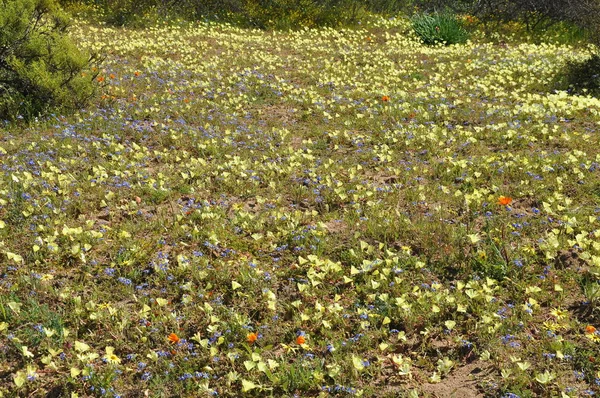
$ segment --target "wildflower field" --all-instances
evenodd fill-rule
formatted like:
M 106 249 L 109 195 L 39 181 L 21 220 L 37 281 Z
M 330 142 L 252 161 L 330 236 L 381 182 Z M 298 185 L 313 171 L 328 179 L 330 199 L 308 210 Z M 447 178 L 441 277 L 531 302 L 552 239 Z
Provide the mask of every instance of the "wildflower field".
M 108 54 L 96 79 L 102 90 L 94 104 L 72 116 L 54 116 L 31 123 L 2 124 L 0 134 L 0 396 L 67 397 L 330 397 L 484 397 L 579 397 L 600 394 L 600 250 L 600 100 L 548 89 L 565 63 L 591 56 L 586 47 L 475 36 L 466 45 L 424 46 L 404 19 L 375 19 L 353 29 L 305 29 L 295 32 L 265 32 L 198 23 L 133 30 L 78 24 L 71 33 L 81 47 Z

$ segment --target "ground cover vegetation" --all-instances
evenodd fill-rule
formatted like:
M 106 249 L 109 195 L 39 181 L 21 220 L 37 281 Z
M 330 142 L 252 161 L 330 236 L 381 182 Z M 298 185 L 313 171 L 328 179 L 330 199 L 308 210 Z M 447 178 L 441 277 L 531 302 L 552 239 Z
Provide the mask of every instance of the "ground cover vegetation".
M 600 393 L 600 283 L 600 149 L 598 145 L 600 101 L 590 96 L 552 90 L 565 65 L 594 60 L 594 48 L 554 42 L 528 43 L 498 32 L 491 41 L 484 31 L 471 30 L 471 39 L 460 45 L 425 45 L 408 18 L 372 18 L 352 28 L 306 28 L 288 32 L 255 30 L 203 22 L 135 29 L 75 23 L 70 36 L 84 52 L 108 54 L 95 79 L 101 93 L 93 103 L 75 114 L 1 125 L 0 148 L 0 396 L 136 397 L 149 396 L 380 396 L 579 397 Z M 476 17 L 461 17 L 467 27 Z

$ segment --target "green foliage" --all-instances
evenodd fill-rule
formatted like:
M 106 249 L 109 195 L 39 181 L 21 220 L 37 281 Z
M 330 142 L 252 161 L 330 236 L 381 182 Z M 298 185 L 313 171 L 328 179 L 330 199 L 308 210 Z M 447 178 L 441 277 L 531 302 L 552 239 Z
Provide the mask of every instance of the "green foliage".
M 400 12 L 405 12 L 409 10 L 412 5 L 410 1 L 396 0 L 365 0 L 364 2 L 369 12 L 385 15 L 394 15 Z
M 430 14 L 423 14 L 417 15 L 412 18 L 412 25 L 415 32 L 425 44 L 432 45 L 442 43 L 446 45 L 465 43 L 468 39 L 469 35 L 460 22 L 453 15 L 446 13 L 436 13 Z
M 558 23 L 565 23 L 568 28 L 577 27 L 586 31 L 587 39 L 596 44 L 600 43 L 600 1 L 596 0 L 530 0 L 526 1 L 516 0 L 414 0 L 414 5 L 423 11 L 446 10 L 459 14 L 468 14 L 476 17 L 486 25 L 496 25 L 509 22 L 518 22 L 523 24 L 529 32 L 544 31 Z
M 101 16 L 108 24 L 116 26 L 125 26 L 142 27 L 150 20 L 156 19 L 159 14 L 166 15 L 168 12 L 168 6 L 161 7 L 161 2 L 153 0 L 144 0 L 140 1 L 130 0 L 104 0 L 93 3 L 101 7 Z
M 243 13 L 247 23 L 251 26 L 263 29 L 289 29 L 300 26 L 314 27 L 319 26 L 336 26 L 342 24 L 354 23 L 363 9 L 358 2 L 350 0 L 329 0 L 321 2 L 315 2 L 311 0 L 301 0 L 297 1 L 287 0 L 273 0 L 268 2 L 252 0 L 243 1 Z
M 68 18 L 52 0 L 0 0 L 0 119 L 13 119 L 19 116 L 29 118 L 39 115 L 52 107 L 74 108 L 83 105 L 94 93 L 93 76 L 83 74 L 91 59 L 77 49 L 73 42 L 67 36 Z
M 580 62 L 571 62 L 566 65 L 564 74 L 557 79 L 557 88 L 568 91 L 570 94 L 591 95 L 596 97 L 600 97 L 600 55 L 596 54 L 584 61 Z
M 399 0 L 326 0 L 322 1 L 306 0 L 208 0 L 204 1 L 184 0 L 179 1 L 161 0 L 84 0 L 80 2 L 73 0 L 60 0 L 63 5 L 75 10 L 83 3 L 98 6 L 102 20 L 112 25 L 141 27 L 158 19 L 179 18 L 195 20 L 207 20 L 228 22 L 244 27 L 286 30 L 306 26 L 310 27 L 352 25 L 366 12 L 371 12 L 389 15 L 395 14 L 404 8 L 406 3 Z
M 561 21 L 546 28 L 535 30 L 530 30 L 529 33 L 536 39 L 536 43 L 546 42 L 550 41 L 561 44 L 578 44 L 588 42 L 592 39 L 591 35 L 589 31 L 577 25 L 567 22 Z

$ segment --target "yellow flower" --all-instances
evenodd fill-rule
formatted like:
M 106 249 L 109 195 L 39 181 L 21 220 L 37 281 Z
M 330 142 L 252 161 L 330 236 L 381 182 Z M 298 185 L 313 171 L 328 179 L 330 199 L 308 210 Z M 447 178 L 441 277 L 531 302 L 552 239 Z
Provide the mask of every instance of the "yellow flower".
M 562 310 L 558 308 L 555 308 L 549 313 L 553 316 L 558 320 L 560 320 L 566 318 L 568 315 L 568 311 Z
M 106 356 L 105 354 L 104 358 L 108 363 L 113 364 L 118 364 L 122 361 L 121 360 L 118 356 L 114 354 L 114 347 L 111 346 L 107 346 L 105 350 L 106 352 Z

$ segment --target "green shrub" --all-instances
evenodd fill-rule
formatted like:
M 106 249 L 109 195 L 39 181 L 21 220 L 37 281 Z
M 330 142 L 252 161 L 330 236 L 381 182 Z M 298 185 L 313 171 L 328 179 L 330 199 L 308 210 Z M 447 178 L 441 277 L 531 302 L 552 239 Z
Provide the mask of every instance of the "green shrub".
M 70 8 L 83 3 L 96 6 L 102 11 L 104 21 L 112 25 L 142 26 L 146 23 L 151 23 L 157 19 L 180 18 L 191 20 L 209 20 L 233 23 L 239 26 L 263 29 L 293 29 L 306 26 L 310 27 L 327 26 L 352 25 L 366 12 L 376 12 L 390 14 L 397 12 L 404 3 L 400 0 L 236 0 L 105 0 L 60 0 L 62 4 Z
M 318 2 L 311 0 L 273 0 L 267 1 L 245 0 L 242 11 L 250 26 L 262 29 L 292 29 L 305 26 L 309 27 L 330 26 L 336 26 L 344 24 L 351 24 L 357 21 L 358 17 L 364 10 L 363 6 L 354 0 L 325 0 Z
M 571 94 L 590 95 L 600 98 L 600 55 L 596 54 L 586 60 L 581 62 L 571 62 L 566 65 L 564 74 L 557 79 L 556 88 L 567 91 Z
M 415 6 L 424 11 L 443 10 L 448 10 L 456 14 L 468 14 L 476 17 L 485 24 L 495 25 L 499 23 L 516 22 L 522 23 L 529 32 L 543 31 L 560 22 L 565 23 L 567 27 L 576 27 L 586 31 L 586 39 L 595 44 L 600 44 L 600 0 L 464 0 L 412 0 Z
M 400 0 L 364 0 L 365 5 L 367 10 L 374 13 L 378 14 L 387 15 L 395 15 L 401 12 L 407 13 L 411 9 L 412 1 Z
M 469 35 L 460 22 L 453 15 L 445 13 L 435 13 L 431 14 L 423 14 L 417 15 L 412 18 L 412 25 L 415 32 L 425 44 L 432 45 L 440 43 L 447 45 L 465 43 L 468 39 Z
M 66 35 L 69 20 L 53 0 L 0 0 L 0 118 L 6 120 L 14 119 L 20 115 L 25 118 L 35 117 L 52 108 L 75 108 L 83 105 L 94 94 L 93 75 L 83 73 L 92 59 L 80 52 Z

